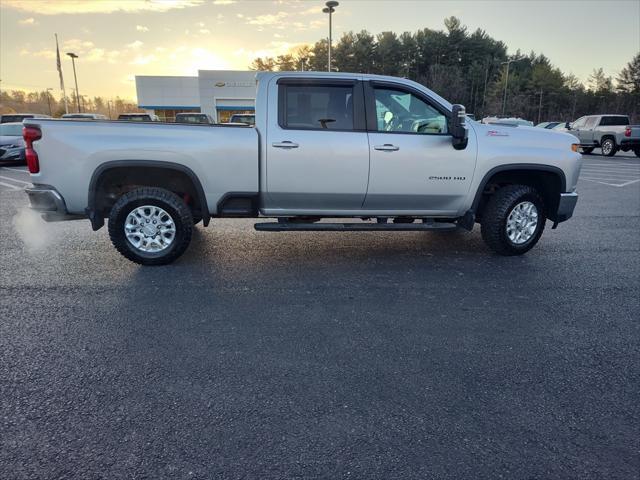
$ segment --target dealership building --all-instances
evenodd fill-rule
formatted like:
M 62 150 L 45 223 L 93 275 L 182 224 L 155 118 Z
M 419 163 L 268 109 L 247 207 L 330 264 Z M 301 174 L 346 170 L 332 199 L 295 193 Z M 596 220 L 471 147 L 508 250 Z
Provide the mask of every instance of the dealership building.
M 237 113 L 254 113 L 256 89 L 255 78 L 255 71 L 199 70 L 197 77 L 181 76 L 135 76 L 138 107 L 145 110 L 149 113 L 158 115 L 163 121 L 173 121 L 177 113 L 188 112 L 199 112 L 209 114 L 217 122 L 227 122 L 231 115 Z

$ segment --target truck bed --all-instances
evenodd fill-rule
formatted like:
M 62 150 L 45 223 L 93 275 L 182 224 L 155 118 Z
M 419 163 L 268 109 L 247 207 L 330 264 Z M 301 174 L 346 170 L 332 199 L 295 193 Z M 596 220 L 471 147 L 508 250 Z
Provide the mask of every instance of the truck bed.
M 100 166 L 109 162 L 136 161 L 177 163 L 190 169 L 201 182 L 210 212 L 215 215 L 218 202 L 229 192 L 259 192 L 258 134 L 255 128 L 241 126 L 176 124 L 111 121 L 99 121 L 83 122 L 71 120 L 29 119 L 24 124 L 39 126 L 42 132 L 42 138 L 34 143 L 34 150 L 39 154 L 40 172 L 31 176 L 33 184 L 55 185 L 60 191 L 64 191 L 67 210 L 73 214 L 83 214 L 87 204 L 87 189 L 78 187 L 89 185 L 92 176 Z

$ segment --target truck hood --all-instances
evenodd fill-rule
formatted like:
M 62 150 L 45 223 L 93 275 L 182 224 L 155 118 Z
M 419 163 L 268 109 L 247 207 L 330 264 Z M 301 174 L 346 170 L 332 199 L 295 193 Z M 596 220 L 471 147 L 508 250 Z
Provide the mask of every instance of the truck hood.
M 476 133 L 479 143 L 484 143 L 510 145 L 521 147 L 546 148 L 558 149 L 564 151 L 570 150 L 572 144 L 577 143 L 576 137 L 567 133 L 534 127 L 524 126 L 512 126 L 489 124 L 484 124 L 477 122 L 469 122 Z

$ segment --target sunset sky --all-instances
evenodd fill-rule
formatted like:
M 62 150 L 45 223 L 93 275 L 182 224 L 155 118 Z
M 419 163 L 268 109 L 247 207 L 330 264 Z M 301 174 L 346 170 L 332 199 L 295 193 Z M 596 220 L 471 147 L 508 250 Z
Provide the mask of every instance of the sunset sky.
M 0 0 L 0 88 L 38 90 L 53 86 L 55 94 L 60 95 L 56 69 L 54 32 L 59 35 L 66 86 L 71 88 L 73 77 L 70 59 L 63 54 L 71 50 L 80 56 L 77 62 L 79 89 L 82 94 L 135 98 L 134 75 L 196 75 L 198 69 L 246 69 L 255 57 L 282 54 L 299 44 L 312 43 L 327 35 L 328 19 L 321 11 L 324 1 L 282 0 L 278 1 L 186 0 L 147 1 L 143 0 Z M 520 48 L 525 54 L 532 50 L 544 54 L 565 73 L 572 73 L 585 81 L 593 69 L 602 67 L 607 74 L 615 76 L 640 48 L 640 0 L 578 1 L 387 1 L 342 0 L 334 17 L 334 40 L 346 31 L 366 29 L 373 33 L 389 30 L 399 33 L 424 28 L 444 29 L 443 19 L 454 14 L 471 30 L 480 27 L 493 37 L 506 43 L 511 54 Z

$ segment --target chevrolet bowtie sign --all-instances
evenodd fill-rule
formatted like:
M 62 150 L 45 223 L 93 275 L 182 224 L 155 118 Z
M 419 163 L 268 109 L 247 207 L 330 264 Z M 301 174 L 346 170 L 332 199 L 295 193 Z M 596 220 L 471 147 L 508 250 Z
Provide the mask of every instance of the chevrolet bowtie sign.
M 216 82 L 215 85 L 217 87 L 249 87 L 254 86 L 254 82 L 240 82 L 237 81 L 233 82 Z

